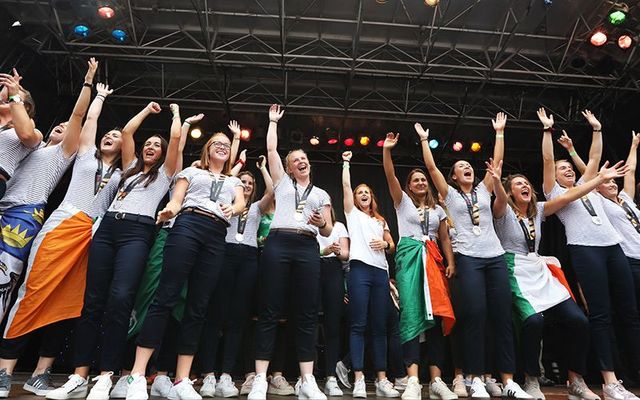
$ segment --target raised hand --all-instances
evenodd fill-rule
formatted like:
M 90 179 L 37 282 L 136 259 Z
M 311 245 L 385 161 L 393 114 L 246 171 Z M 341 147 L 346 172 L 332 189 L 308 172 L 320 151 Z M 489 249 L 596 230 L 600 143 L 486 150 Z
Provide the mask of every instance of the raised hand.
M 282 117 L 284 113 L 284 109 L 282 111 L 280 105 L 273 104 L 270 108 L 269 111 L 269 119 L 271 122 L 275 122 L 277 123 Z
M 632 131 L 632 139 L 631 146 L 637 148 L 640 143 L 640 133 L 636 133 L 635 131 Z
M 146 107 L 147 111 L 153 114 L 157 114 L 161 112 L 161 108 L 159 104 L 156 102 L 150 102 Z
M 349 162 L 351 160 L 352 156 L 352 152 L 350 151 L 346 151 L 342 153 L 342 157 L 343 161 Z
M 241 133 L 241 129 L 239 123 L 235 120 L 231 120 L 229 123 L 228 127 L 233 134 L 234 139 L 235 138 L 239 138 Z
M 541 107 L 537 111 L 537 115 L 543 126 L 546 129 L 553 127 L 554 123 L 554 120 L 553 115 L 550 114 L 547 116 L 545 109 Z
M 98 61 L 96 61 L 94 57 L 91 57 L 87 63 L 88 64 L 88 68 L 87 72 L 85 76 L 85 83 L 93 84 L 93 79 L 97 70 L 99 64 Z
M 486 168 L 487 166 L 487 171 L 492 177 L 494 179 L 498 181 L 501 179 L 503 161 L 501 160 L 496 164 L 498 165 L 494 165 L 493 159 L 490 159 L 489 162 L 485 162 Z
M 105 98 L 109 95 L 113 93 L 113 89 L 110 89 L 109 86 L 102 83 L 97 83 L 96 87 L 97 93 L 97 94 L 105 97 Z
M 258 161 L 256 163 L 256 167 L 260 170 L 267 167 L 266 166 L 267 161 L 265 156 L 263 155 L 262 155 L 258 157 Z
M 582 115 L 586 118 L 590 125 L 592 126 L 593 130 L 597 131 L 601 130 L 601 124 L 595 116 L 588 110 L 584 110 L 583 112 L 582 110 Z
M 600 169 L 599 174 L 606 181 L 622 177 L 628 172 L 629 168 L 624 162 L 625 161 L 620 161 L 611 167 L 608 167 L 610 162 L 606 161 Z
M 186 122 L 191 125 L 195 124 L 199 122 L 204 118 L 204 114 L 202 113 L 186 118 L 185 121 Z
M 428 139 L 429 135 L 429 129 L 425 130 L 420 123 L 416 123 L 415 122 L 414 127 L 421 140 L 424 140 Z
M 242 150 L 239 155 L 239 159 L 244 167 L 244 164 L 245 166 L 247 155 L 247 150 L 245 149 L 246 150 Z
M 563 129 L 561 137 L 557 139 L 557 141 L 561 146 L 567 150 L 570 150 L 574 148 L 572 141 L 572 139 L 570 138 L 565 130 L 564 131 Z
M 507 117 L 505 113 L 503 112 L 498 112 L 495 119 L 492 119 L 492 124 L 495 131 L 504 131 L 506 125 Z
M 387 133 L 383 146 L 384 149 L 391 149 L 396 146 L 397 143 L 399 138 L 399 133 L 395 134 L 390 132 L 391 133 Z
M 177 104 L 173 103 L 171 103 L 170 106 L 170 110 L 172 113 L 174 119 L 178 118 L 178 120 L 180 116 L 179 113 L 179 107 Z
M 18 75 L 16 70 L 14 69 L 14 73 L 13 75 L 2 73 L 0 73 L 0 86 L 4 86 L 6 88 L 8 96 L 14 96 L 19 94 L 20 85 L 19 82 L 21 77 Z

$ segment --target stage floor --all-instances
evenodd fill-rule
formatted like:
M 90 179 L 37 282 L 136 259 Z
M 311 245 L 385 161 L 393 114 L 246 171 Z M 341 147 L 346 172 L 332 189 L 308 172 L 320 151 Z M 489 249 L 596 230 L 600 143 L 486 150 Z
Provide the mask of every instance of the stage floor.
M 22 386 L 28 377 L 27 373 L 16 373 L 12 383 L 12 389 L 10 395 L 11 399 L 37 399 L 40 398 L 22 389 Z M 542 390 L 545 395 L 547 400 L 563 400 L 567 399 L 566 387 L 560 386 L 555 386 L 553 387 L 543 387 Z M 67 376 L 60 374 L 54 374 L 54 385 L 61 386 L 66 380 Z M 375 398 L 375 391 L 373 388 L 373 383 L 368 383 L 368 398 Z M 285 396 L 269 395 L 267 399 L 273 399 L 296 398 L 293 396 Z M 602 398 L 602 394 L 601 387 L 591 386 L 592 390 Z M 351 399 L 350 389 L 345 389 L 341 387 L 346 394 L 341 398 Z M 423 391 L 423 399 L 428 399 L 428 394 L 425 387 Z M 640 392 L 636 389 L 631 389 L 636 395 Z M 242 382 L 236 382 L 238 388 Z M 152 397 L 152 399 L 162 399 L 159 397 Z M 200 383 L 196 384 L 198 390 Z M 246 396 L 241 397 L 246 398 Z

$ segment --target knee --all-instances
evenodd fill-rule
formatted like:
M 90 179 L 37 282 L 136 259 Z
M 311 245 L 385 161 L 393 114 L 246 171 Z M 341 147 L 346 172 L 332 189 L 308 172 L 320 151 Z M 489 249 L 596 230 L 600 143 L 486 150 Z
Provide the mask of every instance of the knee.
M 523 323 L 522 328 L 524 332 L 534 332 L 537 334 L 541 334 L 543 330 L 544 322 L 544 317 L 539 312 L 528 317 Z

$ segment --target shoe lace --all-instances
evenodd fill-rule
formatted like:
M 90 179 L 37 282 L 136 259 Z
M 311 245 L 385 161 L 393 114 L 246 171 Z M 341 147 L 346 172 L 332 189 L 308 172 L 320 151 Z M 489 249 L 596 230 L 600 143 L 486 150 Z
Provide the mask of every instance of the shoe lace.
M 215 376 L 211 375 L 209 375 L 205 377 L 203 381 L 203 384 L 215 384 L 216 381 Z
M 393 386 L 389 380 L 388 379 L 384 379 L 384 380 L 380 382 L 381 385 L 384 390 L 393 390 Z

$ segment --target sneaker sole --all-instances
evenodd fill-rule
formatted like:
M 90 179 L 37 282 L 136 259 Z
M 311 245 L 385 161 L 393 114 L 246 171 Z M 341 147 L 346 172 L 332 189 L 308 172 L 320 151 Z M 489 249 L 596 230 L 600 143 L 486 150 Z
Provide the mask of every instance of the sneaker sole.
M 459 398 L 457 397 L 450 396 L 448 397 L 443 397 L 439 395 L 434 394 L 430 394 L 429 396 L 430 400 L 456 400 Z
M 215 397 L 215 391 L 212 392 L 208 391 L 202 391 L 202 390 L 198 393 L 204 398 L 211 398 Z M 176 399 L 172 399 L 168 397 L 170 400 L 174 400 Z
M 237 392 L 233 393 L 229 393 L 225 394 L 221 392 L 216 391 L 215 396 L 216 397 L 229 398 L 238 397 L 239 395 L 239 393 Z
M 8 398 L 10 393 L 10 389 L 8 390 L 0 390 L 0 398 Z
M 47 394 L 47 399 L 53 400 L 57 400 L 78 399 L 82 399 L 87 397 L 87 390 L 79 392 L 74 393 L 74 392 L 66 394 L 66 396 L 52 397 L 48 397 L 50 396 L 51 392 Z
M 362 394 L 358 394 L 354 393 L 352 394 L 352 398 L 367 398 L 367 394 L 366 393 Z
M 388 396 L 381 392 L 377 390 L 376 391 L 376 397 L 393 398 L 398 398 L 402 396 L 398 393 L 396 396 L 395 394 L 390 396 Z
M 23 389 L 36 395 L 37 396 L 45 396 L 54 389 L 39 389 L 30 385 L 25 384 L 23 385 Z M 5 391 L 0 391 L 0 397 L 8 397 L 10 391 L 6 391 L 6 396 L 4 396 Z
M 271 389 L 271 388 L 267 390 L 267 394 L 277 395 L 284 396 L 290 396 L 295 395 L 295 390 L 291 389 L 289 390 L 275 389 Z
M 151 388 L 150 395 L 154 397 L 162 397 L 164 398 L 168 396 L 168 393 L 164 394 L 161 393 L 161 392 L 154 388 Z
M 592 398 L 582 397 L 574 395 L 568 394 L 568 400 L 600 400 L 600 398 Z

